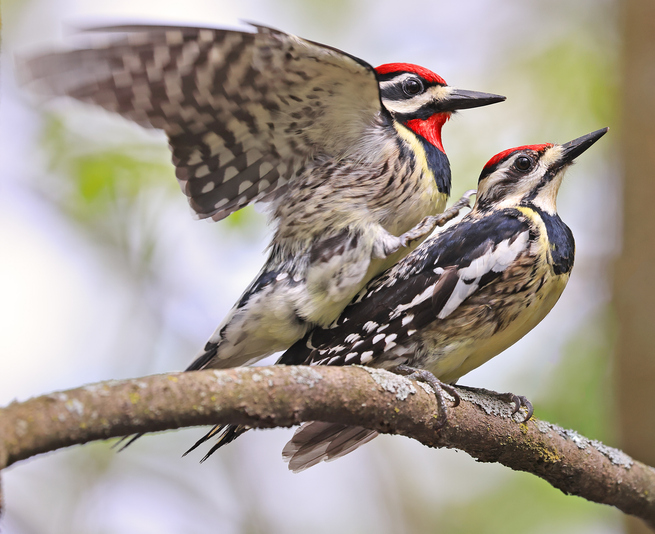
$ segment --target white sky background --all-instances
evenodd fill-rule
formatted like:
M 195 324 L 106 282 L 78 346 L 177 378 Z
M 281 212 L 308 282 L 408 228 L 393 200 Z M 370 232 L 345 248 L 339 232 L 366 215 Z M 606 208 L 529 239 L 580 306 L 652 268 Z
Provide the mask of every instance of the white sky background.
M 552 2 L 552 9 L 539 9 L 537 3 L 507 1 L 501 11 L 495 2 L 476 0 L 465 4 L 429 0 L 327 3 L 283 1 L 113 1 L 34 0 L 4 3 L 0 122 L 0 403 L 100 380 L 180 369 L 186 366 L 263 263 L 267 231 L 262 228 L 245 244 L 221 226 L 192 221 L 183 194 L 162 225 L 167 263 L 157 287 L 167 288 L 159 330 L 138 303 L 120 271 L 31 187 L 48 171 L 36 137 L 42 132 L 34 101 L 15 85 L 12 69 L 13 53 L 63 42 L 64 26 L 153 21 L 215 26 L 236 25 L 239 20 L 252 20 L 340 48 L 375 64 L 404 61 L 421 64 L 438 72 L 455 87 L 506 94 L 507 103 L 459 114 L 444 129 L 444 144 L 453 168 L 456 195 L 473 186 L 481 167 L 493 154 L 512 146 L 550 141 L 564 142 L 607 124 L 570 122 L 555 108 L 551 116 L 548 101 L 535 101 L 511 65 L 579 25 L 593 28 L 593 3 Z M 295 476 L 287 472 L 279 453 L 291 431 L 252 432 L 199 467 L 195 458 L 178 458 L 200 433 L 199 429 L 147 438 L 116 457 L 104 443 L 38 458 L 13 467 L 3 479 L 8 512 L 5 521 L 7 534 L 77 532 L 243 532 L 304 532 L 310 524 L 315 532 L 352 531 L 401 532 L 404 525 L 393 490 L 386 484 L 400 473 L 443 504 L 466 493 L 478 493 L 510 475 L 501 467 L 476 464 L 463 454 L 430 450 L 401 437 L 382 437 L 348 457 Z M 616 177 L 606 158 L 619 139 L 610 133 L 571 170 L 560 197 L 560 214 L 577 236 L 578 254 L 572 281 L 553 313 L 522 342 L 461 380 L 465 384 L 538 397 L 560 357 L 556 348 L 600 310 L 609 297 L 601 261 L 616 247 Z M 122 134 L 157 144 L 157 138 L 79 107 L 73 116 L 96 127 L 89 135 L 101 145 Z M 131 349 L 154 357 L 137 359 L 114 353 L 127 322 L 136 346 Z M 185 341 L 164 348 L 169 327 Z M 157 340 L 134 334 L 140 330 L 159 333 Z M 600 532 L 598 523 L 574 531 Z M 475 491 L 465 483 L 470 476 L 476 479 Z

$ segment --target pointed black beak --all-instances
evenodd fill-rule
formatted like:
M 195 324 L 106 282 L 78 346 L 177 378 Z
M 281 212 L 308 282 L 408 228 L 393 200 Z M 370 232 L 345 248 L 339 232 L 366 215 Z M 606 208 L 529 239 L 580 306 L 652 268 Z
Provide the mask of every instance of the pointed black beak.
M 506 100 L 506 97 L 499 95 L 480 92 L 457 89 L 453 89 L 448 97 L 438 103 L 439 112 L 450 112 L 462 109 L 467 109 L 485 106 Z
M 563 166 L 571 163 L 575 159 L 589 148 L 607 132 L 610 128 L 603 128 L 573 140 L 562 145 L 562 154 L 558 162 L 558 166 Z

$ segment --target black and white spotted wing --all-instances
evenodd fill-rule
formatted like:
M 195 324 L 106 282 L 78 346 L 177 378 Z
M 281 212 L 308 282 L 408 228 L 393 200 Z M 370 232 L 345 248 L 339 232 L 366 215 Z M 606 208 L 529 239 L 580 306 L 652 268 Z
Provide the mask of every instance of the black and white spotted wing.
M 377 79 L 370 65 L 341 51 L 258 25 L 255 33 L 186 27 L 125 26 L 97 29 L 112 35 L 108 43 L 90 48 L 37 56 L 23 62 L 21 73 L 36 88 L 52 95 L 65 95 L 101 106 L 145 126 L 163 129 L 168 136 L 179 183 L 199 217 L 219 220 L 247 204 L 277 192 L 313 158 L 324 156 L 342 158 L 356 150 L 367 136 L 381 109 Z
M 459 224 L 426 241 L 411 254 L 371 283 L 352 304 L 347 307 L 334 325 L 325 329 L 315 329 L 286 352 L 277 363 L 288 364 L 342 365 L 349 364 L 380 365 L 386 360 L 393 361 L 413 352 L 413 336 L 436 321 L 445 321 L 467 299 L 499 278 L 512 263 L 530 247 L 530 224 L 514 210 L 506 210 L 478 219 L 466 218 Z

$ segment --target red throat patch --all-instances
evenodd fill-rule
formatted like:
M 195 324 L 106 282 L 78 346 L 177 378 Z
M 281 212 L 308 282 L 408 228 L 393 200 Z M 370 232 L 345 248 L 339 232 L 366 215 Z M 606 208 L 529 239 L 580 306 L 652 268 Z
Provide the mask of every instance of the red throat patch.
M 533 150 L 537 152 L 541 152 L 553 146 L 550 142 L 545 144 L 529 145 L 521 146 L 505 150 L 497 154 L 490 159 L 484 166 L 483 171 L 495 165 L 499 162 L 504 159 L 508 156 L 517 151 L 526 150 Z
M 406 126 L 412 130 L 415 133 L 423 137 L 431 144 L 438 148 L 441 152 L 445 154 L 442 142 L 442 128 L 445 123 L 450 117 L 451 113 L 437 113 L 425 120 L 417 119 L 413 119 L 406 122 Z
M 404 63 L 390 63 L 388 64 L 381 65 L 374 69 L 379 75 L 397 72 L 399 73 L 406 72 L 417 74 L 424 79 L 429 82 L 447 85 L 444 79 L 429 69 L 414 64 Z

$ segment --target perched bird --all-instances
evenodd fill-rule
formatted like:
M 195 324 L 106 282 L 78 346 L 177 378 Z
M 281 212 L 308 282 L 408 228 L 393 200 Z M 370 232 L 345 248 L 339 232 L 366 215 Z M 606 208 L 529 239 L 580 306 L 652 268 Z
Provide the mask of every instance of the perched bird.
M 276 228 L 266 264 L 187 370 L 230 367 L 249 364 L 292 345 L 314 326 L 328 327 L 369 280 L 391 266 L 427 236 L 430 225 L 419 225 L 424 218 L 442 212 L 450 191 L 451 176 L 441 137 L 442 127 L 454 111 L 503 101 L 503 96 L 455 89 L 430 70 L 407 63 L 386 64 L 375 69 L 365 62 L 339 50 L 258 25 L 253 33 L 188 27 L 128 26 L 99 29 L 119 35 L 96 47 L 41 55 L 22 62 L 23 78 L 42 91 L 99 105 L 147 127 L 163 129 L 168 137 L 178 180 L 198 218 L 220 219 L 254 201 L 268 202 Z
M 558 300 L 567 283 L 573 266 L 575 246 L 571 231 L 557 214 L 556 197 L 566 169 L 581 154 L 607 132 L 606 127 L 562 145 L 548 144 L 524 146 L 504 151 L 491 158 L 480 175 L 476 202 L 471 212 L 458 223 L 426 240 L 408 256 L 370 283 L 329 327 L 314 329 L 282 355 L 278 363 L 293 365 L 339 365 L 358 364 L 396 370 L 426 381 L 433 387 L 440 405 L 440 423 L 445 423 L 445 404 L 441 390 L 518 341 L 544 318 Z M 310 421 L 301 426 L 283 452 L 291 470 L 300 471 L 323 460 L 337 458 L 375 437 L 378 433 L 367 429 Z M 212 433 L 220 435 L 219 443 L 209 452 L 239 436 L 247 427 L 226 424 Z

